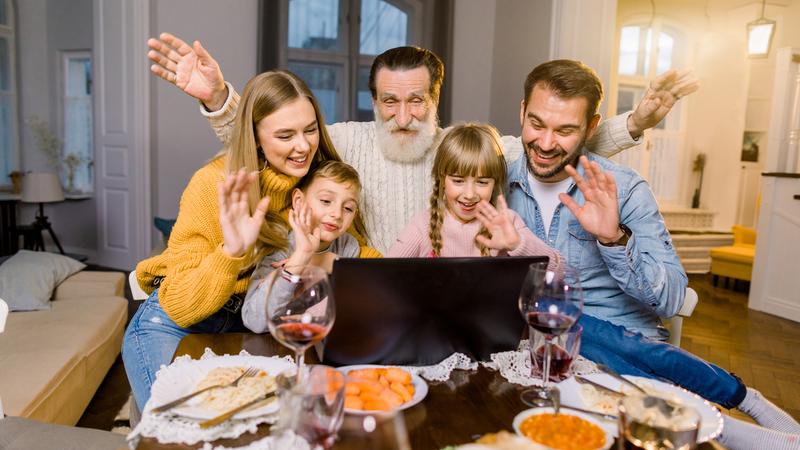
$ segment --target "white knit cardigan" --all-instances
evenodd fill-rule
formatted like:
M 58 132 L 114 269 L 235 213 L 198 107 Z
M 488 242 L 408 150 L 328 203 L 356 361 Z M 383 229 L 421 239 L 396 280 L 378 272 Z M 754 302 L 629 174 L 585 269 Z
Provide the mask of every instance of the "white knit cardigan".
M 431 171 L 435 152 L 429 151 L 419 160 L 407 163 L 396 162 L 386 159 L 376 141 L 375 122 L 339 122 L 326 127 L 337 151 L 344 161 L 354 167 L 358 172 L 363 186 L 360 207 L 369 235 L 370 245 L 385 254 L 408 222 L 419 212 L 427 209 L 432 186 Z M 586 144 L 593 151 L 603 156 L 610 156 L 639 143 L 631 137 L 627 129 L 627 119 L 629 112 L 602 122 L 596 136 Z M 201 105 L 200 109 L 221 141 L 225 143 L 229 140 L 239 101 L 239 94 L 228 84 L 229 95 L 221 110 L 209 112 Z M 502 140 L 507 161 L 509 165 L 523 153 L 520 137 L 504 136 Z

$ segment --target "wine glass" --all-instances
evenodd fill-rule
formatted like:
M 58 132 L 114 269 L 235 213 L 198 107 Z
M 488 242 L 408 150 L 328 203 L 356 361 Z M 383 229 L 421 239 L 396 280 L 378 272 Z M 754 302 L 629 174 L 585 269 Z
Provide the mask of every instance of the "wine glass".
M 545 335 L 544 358 L 544 366 L 542 372 L 542 386 L 528 388 L 521 393 L 521 401 L 530 406 L 542 406 L 550 404 L 556 387 L 549 384 L 551 357 L 551 348 L 556 337 L 568 331 L 579 318 L 582 310 L 583 300 L 577 271 L 568 267 L 555 271 L 547 269 L 547 263 L 535 263 L 530 265 L 528 272 L 522 286 L 519 298 L 519 309 L 529 326 Z M 534 340 L 530 338 L 529 345 Z
M 335 319 L 335 306 L 332 291 L 327 274 L 323 269 L 315 266 L 300 266 L 287 269 L 277 269 L 269 281 L 270 285 L 267 291 L 267 324 L 272 336 L 282 344 L 295 352 L 298 382 L 303 374 L 304 353 L 309 347 L 325 338 L 332 327 Z
M 298 382 L 296 377 L 284 373 L 279 375 L 276 380 L 279 392 L 280 410 L 277 429 L 282 432 L 292 430 L 294 434 L 301 437 L 314 449 L 329 449 L 333 446 L 344 417 L 345 377 L 341 372 L 331 367 L 322 365 L 314 365 L 303 368 L 304 373 L 302 382 Z

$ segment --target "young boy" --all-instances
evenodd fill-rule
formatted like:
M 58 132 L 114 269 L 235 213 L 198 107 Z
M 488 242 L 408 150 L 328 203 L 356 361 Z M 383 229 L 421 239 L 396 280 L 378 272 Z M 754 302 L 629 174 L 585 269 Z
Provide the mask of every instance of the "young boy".
M 324 161 L 313 173 L 309 173 L 292 192 L 292 208 L 289 213 L 289 222 L 292 230 L 289 234 L 289 250 L 279 251 L 265 257 L 258 265 L 251 276 L 247 293 L 242 310 L 243 323 L 253 332 L 262 333 L 267 331 L 266 302 L 270 281 L 269 277 L 277 267 L 290 275 L 298 268 L 308 265 L 319 266 L 328 272 L 332 270 L 333 261 L 339 257 L 355 257 L 364 256 L 357 240 L 347 232 L 356 216 L 361 187 L 357 171 L 345 163 L 337 161 Z

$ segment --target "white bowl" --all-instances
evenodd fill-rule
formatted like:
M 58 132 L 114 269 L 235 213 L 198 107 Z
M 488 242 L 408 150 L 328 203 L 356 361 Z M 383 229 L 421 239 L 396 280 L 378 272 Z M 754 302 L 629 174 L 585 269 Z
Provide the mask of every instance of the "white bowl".
M 617 422 L 611 421 L 601 421 L 592 416 L 575 411 L 564 409 L 560 409 L 559 414 L 574 416 L 585 420 L 601 428 L 605 435 L 605 441 L 603 445 L 596 450 L 607 450 L 614 444 L 614 434 L 617 428 Z M 530 416 L 554 412 L 553 407 L 538 407 L 525 410 L 516 415 L 513 421 L 513 427 L 517 435 L 524 436 L 520 430 L 521 423 Z

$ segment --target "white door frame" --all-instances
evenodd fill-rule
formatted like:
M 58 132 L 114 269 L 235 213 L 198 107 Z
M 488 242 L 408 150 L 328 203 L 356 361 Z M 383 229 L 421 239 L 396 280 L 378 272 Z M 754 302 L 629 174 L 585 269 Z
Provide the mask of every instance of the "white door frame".
M 150 80 L 149 65 L 146 56 L 146 41 L 149 35 L 150 15 L 150 0 L 93 0 L 94 40 L 94 66 L 95 156 L 98 239 L 97 263 L 104 266 L 132 271 L 137 262 L 149 255 L 151 246 L 150 149 Z

